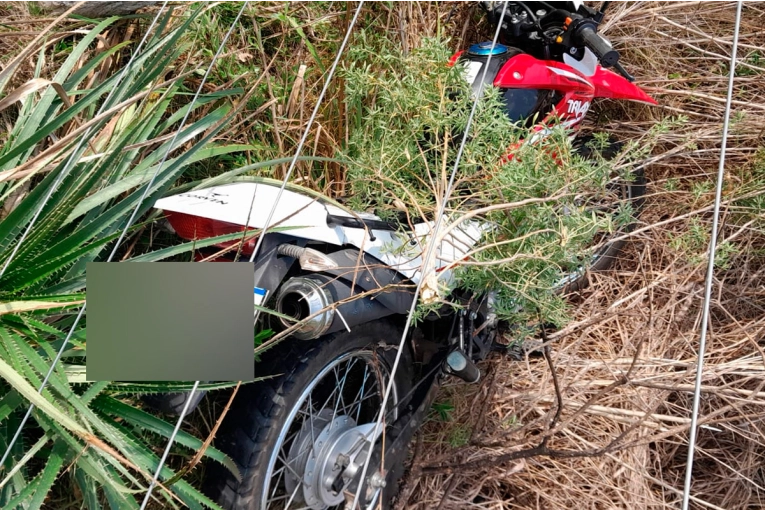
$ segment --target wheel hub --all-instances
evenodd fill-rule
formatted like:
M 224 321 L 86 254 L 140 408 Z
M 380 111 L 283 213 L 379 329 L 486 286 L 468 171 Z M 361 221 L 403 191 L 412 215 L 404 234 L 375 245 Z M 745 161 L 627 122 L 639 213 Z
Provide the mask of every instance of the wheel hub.
M 357 426 L 354 419 L 346 415 L 337 416 L 333 419 L 331 410 L 325 409 L 315 416 L 305 420 L 289 451 L 287 462 L 290 467 L 285 474 L 285 487 L 288 493 L 293 493 L 298 484 L 302 485 L 302 492 L 298 489 L 296 495 L 309 507 L 317 510 L 341 504 L 345 500 L 344 489 L 362 467 L 368 451 L 368 438 L 372 435 L 375 424 L 371 423 Z

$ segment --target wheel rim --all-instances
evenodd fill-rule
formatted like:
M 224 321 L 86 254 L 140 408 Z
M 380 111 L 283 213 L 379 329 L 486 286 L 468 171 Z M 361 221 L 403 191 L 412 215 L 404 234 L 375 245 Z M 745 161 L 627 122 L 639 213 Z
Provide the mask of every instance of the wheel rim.
M 322 369 L 306 386 L 287 416 L 274 449 L 270 456 L 262 495 L 260 508 L 281 510 L 342 508 L 344 504 L 343 490 L 349 481 L 347 477 L 358 463 L 359 457 L 353 462 L 353 456 L 359 454 L 359 444 L 369 444 L 359 439 L 371 437 L 380 409 L 384 389 L 390 376 L 386 366 L 372 350 L 359 350 L 339 356 Z M 395 420 L 398 400 L 395 384 L 388 402 L 388 420 Z M 377 487 L 371 499 L 376 499 L 381 489 Z M 367 473 L 373 473 L 373 465 Z

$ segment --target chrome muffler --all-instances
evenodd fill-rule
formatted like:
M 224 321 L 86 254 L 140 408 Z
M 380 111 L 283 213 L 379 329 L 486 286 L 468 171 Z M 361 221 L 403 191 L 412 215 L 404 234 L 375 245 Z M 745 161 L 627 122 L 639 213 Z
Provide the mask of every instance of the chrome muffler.
M 276 309 L 279 313 L 299 321 L 304 321 L 291 335 L 302 340 L 317 338 L 326 333 L 334 320 L 335 312 L 334 307 L 329 306 L 333 303 L 332 297 L 327 288 L 326 283 L 314 278 L 306 277 L 294 277 L 285 282 L 279 290 L 276 301 Z M 292 326 L 296 323 L 279 316 L 279 320 L 286 329 Z
M 350 330 L 354 326 L 368 322 L 393 314 L 393 312 L 378 301 L 370 298 L 357 296 L 361 289 L 357 286 L 352 294 L 350 284 L 341 279 L 328 277 L 324 275 L 294 277 L 286 281 L 277 292 L 275 307 L 276 311 L 292 320 L 280 316 L 278 320 L 285 329 L 295 326 L 295 321 L 303 321 L 290 334 L 300 340 L 314 339 L 326 334 L 342 330 Z

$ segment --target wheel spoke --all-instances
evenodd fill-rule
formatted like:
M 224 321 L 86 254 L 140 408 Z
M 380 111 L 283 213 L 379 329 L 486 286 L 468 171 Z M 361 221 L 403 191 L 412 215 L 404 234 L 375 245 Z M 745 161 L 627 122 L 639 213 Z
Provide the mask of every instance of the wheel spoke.
M 308 404 L 310 425 L 311 437 L 311 447 L 313 454 L 313 446 L 315 443 L 314 429 L 314 425 L 315 421 L 314 420 L 313 414 L 312 391 L 308 396 Z
M 370 422 L 370 415 L 375 414 L 375 421 L 383 410 L 378 409 L 385 378 L 373 363 L 374 351 L 358 350 L 344 355 L 329 364 L 305 386 L 302 395 L 291 411 L 273 451 L 268 484 L 262 492 L 263 503 L 268 509 L 295 510 L 309 508 L 304 498 L 321 501 L 326 497 L 311 485 L 306 485 L 307 467 L 306 463 L 310 458 L 314 472 L 329 461 L 330 452 L 316 447 L 323 437 L 331 438 L 344 431 L 350 424 L 343 424 L 339 430 L 324 430 L 327 425 L 344 416 L 355 421 L 356 426 Z M 294 479 L 296 485 L 289 490 Z
M 340 381 L 340 387 L 338 393 L 338 398 L 335 403 L 332 418 L 333 422 L 337 415 L 338 406 L 342 403 L 343 407 L 345 407 L 345 403 L 344 401 L 343 394 L 345 383 L 347 379 L 351 369 L 355 364 L 355 363 L 360 359 L 355 357 L 351 363 L 346 362 L 346 367 L 345 372 L 343 376 L 342 381 Z
M 271 482 L 273 486 L 273 489 L 270 496 L 269 501 L 273 501 L 276 493 L 280 486 L 280 482 L 283 480 L 285 471 L 286 471 L 286 466 L 282 466 L 278 471 L 271 475 L 272 481 L 275 475 L 277 477 L 275 481 Z
M 360 415 L 361 409 L 361 403 L 364 399 L 364 393 L 367 381 L 369 374 L 369 365 L 365 363 L 365 370 L 364 375 L 360 389 L 357 395 L 358 400 L 358 404 L 356 414 L 356 423 L 358 423 Z
M 288 510 L 298 491 L 301 487 L 303 483 L 298 483 L 293 491 L 290 497 L 285 506 L 284 510 Z
M 353 414 L 355 409 L 357 416 L 360 414 L 361 404 L 365 401 L 371 400 L 376 398 L 379 399 L 379 393 L 375 393 L 371 394 L 367 394 L 364 398 L 355 400 L 350 404 L 344 408 L 339 411 L 344 412 L 349 415 Z M 346 410 L 350 409 L 350 411 Z M 358 417 L 357 422 L 358 424 Z
M 283 458 L 281 454 L 277 457 L 284 465 L 284 467 L 290 471 L 291 471 L 294 476 L 300 481 L 298 482 L 302 482 L 302 475 L 296 472 L 290 464 Z M 300 485 L 300 483 L 297 484 Z
M 338 390 L 339 386 L 340 385 L 336 384 L 335 383 L 334 388 L 330 394 L 326 399 L 322 405 L 318 410 L 318 412 L 326 408 Z M 336 378 L 336 382 L 340 382 Z

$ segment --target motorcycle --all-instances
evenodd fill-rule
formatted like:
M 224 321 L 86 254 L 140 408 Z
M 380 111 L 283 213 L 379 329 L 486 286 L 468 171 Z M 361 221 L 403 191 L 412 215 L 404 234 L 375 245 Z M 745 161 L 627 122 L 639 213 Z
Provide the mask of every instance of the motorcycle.
M 267 231 L 254 261 L 254 293 L 257 328 L 289 333 L 286 339 L 261 354 L 255 374 L 264 379 L 242 386 L 216 438 L 216 446 L 233 457 L 242 474 L 241 480 L 223 470 L 208 475 L 208 492 L 226 509 L 338 508 L 350 503 L 358 491 L 362 508 L 388 507 L 397 493 L 397 485 L 404 472 L 409 442 L 428 412 L 442 380 L 455 376 L 471 384 L 481 378 L 477 363 L 495 349 L 498 326 L 491 293 L 477 296 L 456 287 L 450 299 L 463 305 L 426 316 L 408 334 L 396 373 L 392 373 L 406 316 L 415 297 L 413 290 L 422 275 L 423 254 L 416 238 L 427 237 L 433 224 L 421 222 L 408 231 L 368 213 L 352 211 L 332 200 L 295 185 L 287 185 L 277 203 L 281 183 L 264 179 L 210 187 L 161 199 L 155 204 L 179 238 L 194 240 L 276 226 L 278 231 Z M 535 118 L 534 132 L 543 137 L 552 118 L 573 129 L 581 123 L 594 97 L 654 103 L 619 63 L 619 53 L 596 31 L 608 2 L 599 11 L 573 2 L 508 2 L 503 18 L 499 44 L 477 43 L 451 57 L 450 65 L 464 65 L 467 82 L 478 92 L 484 65 L 486 83 L 499 89 L 512 122 Z M 451 279 L 452 262 L 461 260 L 480 239 L 484 226 L 473 221 L 452 232 L 442 243 L 435 269 L 441 279 Z M 618 242 L 604 242 L 587 267 L 570 274 L 560 285 L 566 292 L 586 285 L 586 271 L 606 268 L 622 247 Z M 619 199 L 638 205 L 645 190 L 645 179 L 639 173 L 633 181 L 618 184 Z M 180 410 L 188 394 L 165 395 L 154 404 L 165 411 Z M 255 250 L 255 239 L 217 243 L 218 249 L 235 246 L 244 260 Z M 481 2 L 491 23 L 500 23 L 502 3 Z M 393 384 L 386 407 L 381 409 L 386 385 Z M 384 413 L 383 427 L 374 434 L 379 413 Z M 233 260 L 229 254 L 214 258 L 215 262 Z M 275 314 L 259 313 L 266 304 Z M 265 225 L 273 207 L 273 223 Z M 210 258 L 203 249 L 198 259 Z

